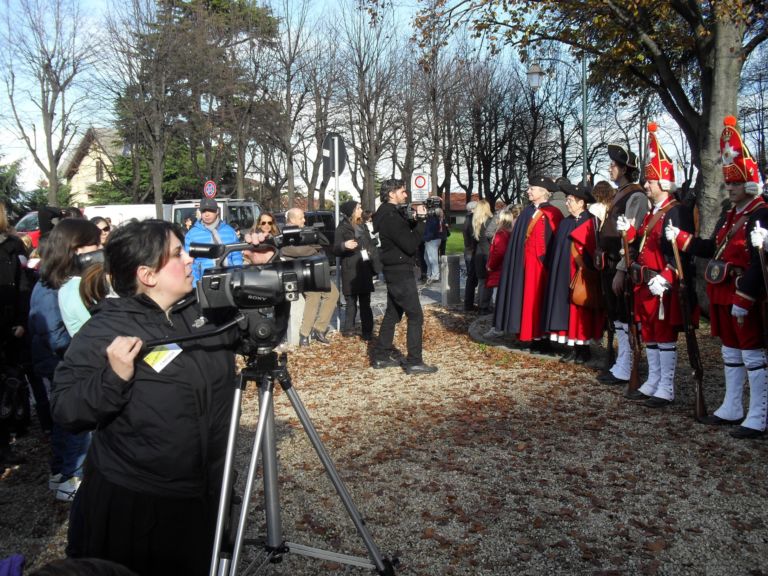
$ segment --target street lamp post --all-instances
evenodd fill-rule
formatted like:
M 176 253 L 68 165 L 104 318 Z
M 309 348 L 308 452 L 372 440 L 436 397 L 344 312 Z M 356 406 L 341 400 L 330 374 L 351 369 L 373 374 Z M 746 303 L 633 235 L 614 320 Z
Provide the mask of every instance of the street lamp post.
M 588 179 L 588 165 L 587 148 L 588 144 L 587 133 L 587 70 L 586 55 L 583 53 L 581 61 L 581 77 L 582 99 L 582 146 L 583 150 L 582 157 L 582 180 L 585 184 Z M 546 73 L 535 60 L 531 65 L 527 73 L 528 82 L 531 89 L 535 92 L 541 87 Z M 572 65 L 557 59 L 548 58 L 560 62 L 570 66 Z

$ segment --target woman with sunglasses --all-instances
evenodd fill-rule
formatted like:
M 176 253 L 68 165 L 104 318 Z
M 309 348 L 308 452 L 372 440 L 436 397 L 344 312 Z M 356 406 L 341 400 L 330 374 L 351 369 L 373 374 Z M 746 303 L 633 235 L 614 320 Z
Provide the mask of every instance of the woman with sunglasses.
M 99 228 L 100 234 L 100 239 L 99 246 L 103 246 L 105 244 L 111 230 L 111 227 L 108 221 L 104 217 L 96 216 L 92 218 L 91 217 L 90 222 L 94 224 Z
M 279 234 L 279 230 L 275 223 L 275 218 L 269 213 L 264 211 L 245 235 L 245 241 L 257 244 L 263 241 L 269 236 L 275 236 Z M 276 249 L 259 251 L 243 250 L 243 256 L 245 263 L 255 265 L 269 263 L 276 252 Z
M 276 237 L 280 232 L 273 215 L 268 212 L 262 212 L 257 221 L 252 228 L 250 232 L 257 232 L 266 233 Z

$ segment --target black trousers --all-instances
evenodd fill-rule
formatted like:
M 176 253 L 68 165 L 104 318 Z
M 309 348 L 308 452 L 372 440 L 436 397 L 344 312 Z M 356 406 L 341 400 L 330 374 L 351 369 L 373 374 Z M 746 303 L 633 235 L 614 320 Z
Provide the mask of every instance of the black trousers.
M 389 270 L 385 268 L 384 273 L 387 289 L 387 307 L 381 324 L 377 343 L 374 352 L 374 359 L 384 359 L 395 351 L 393 344 L 395 328 L 401 319 L 404 313 L 407 317 L 407 364 L 414 365 L 422 363 L 423 312 L 421 306 L 416 281 L 411 269 L 403 270 Z
M 371 293 L 366 292 L 362 293 L 344 295 L 346 304 L 346 313 L 342 327 L 343 331 L 351 332 L 354 331 L 355 319 L 359 308 L 362 331 L 363 336 L 368 335 L 372 335 L 373 329 L 373 315 L 371 307 Z
M 613 280 L 616 273 L 616 264 L 606 260 L 606 266 L 601 272 L 601 280 L 603 292 L 605 309 L 607 317 L 610 322 L 618 321 L 624 323 L 629 323 L 630 316 L 627 304 L 623 295 L 619 297 L 613 292 L 612 285 Z
M 473 310 L 475 299 L 475 292 L 478 285 L 478 280 L 474 265 L 474 257 L 467 258 L 465 255 L 465 260 L 467 276 L 465 287 L 465 291 L 464 304 L 465 310 Z

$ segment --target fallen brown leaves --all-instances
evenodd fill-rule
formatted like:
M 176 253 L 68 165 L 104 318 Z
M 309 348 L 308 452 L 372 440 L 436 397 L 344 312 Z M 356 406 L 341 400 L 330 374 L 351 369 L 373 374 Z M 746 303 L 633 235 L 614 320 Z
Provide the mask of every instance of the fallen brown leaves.
M 768 497 L 765 441 L 737 442 L 725 430 L 702 427 L 691 419 L 691 383 L 681 354 L 676 405 L 657 412 L 623 400 L 620 389 L 596 383 L 593 370 L 480 344 L 467 337 L 470 317 L 438 308 L 426 310 L 424 337 L 425 360 L 440 367 L 438 374 L 411 378 L 398 369 L 371 370 L 368 343 L 335 335 L 329 347 L 316 344 L 288 355 L 292 380 L 381 551 L 400 558 L 398 573 L 417 575 L 538 574 L 759 574 L 768 555 L 768 530 L 763 519 Z M 275 405 L 284 537 L 291 541 L 350 554 L 367 555 L 282 391 L 276 390 Z M 54 541 L 53 552 L 62 551 L 64 515 L 51 515 L 50 495 L 41 489 L 27 490 L 28 497 L 44 503 L 48 516 L 6 511 L 15 477 L 3 479 L 2 551 L 24 551 L 35 565 L 52 554 L 43 547 Z M 705 390 L 710 406 L 716 406 L 722 394 L 718 344 L 701 335 L 702 354 L 706 363 Z M 343 567 L 289 554 L 282 563 L 271 567 L 271 574 L 304 575 L 346 573 Z M 250 452 L 258 411 L 255 390 L 246 390 L 238 459 L 242 466 Z M 261 487 L 254 496 L 250 537 L 264 533 Z M 6 545 L 11 528 L 23 535 L 17 548 Z M 405 321 L 398 328 L 396 345 L 405 351 Z M 43 465 L 27 482 L 39 484 L 45 473 Z

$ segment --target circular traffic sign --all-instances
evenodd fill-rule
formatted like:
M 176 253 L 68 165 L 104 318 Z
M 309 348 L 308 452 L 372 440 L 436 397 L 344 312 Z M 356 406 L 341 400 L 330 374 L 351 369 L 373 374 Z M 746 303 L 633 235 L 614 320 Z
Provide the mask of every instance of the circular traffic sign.
M 215 181 L 211 180 L 205 181 L 203 193 L 206 198 L 215 198 L 217 191 L 217 187 Z
M 416 188 L 421 189 L 425 188 L 427 184 L 426 177 L 423 175 L 417 175 L 415 178 L 414 182 Z

